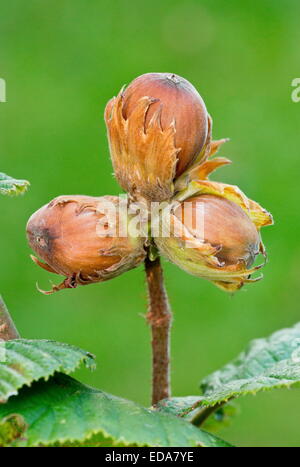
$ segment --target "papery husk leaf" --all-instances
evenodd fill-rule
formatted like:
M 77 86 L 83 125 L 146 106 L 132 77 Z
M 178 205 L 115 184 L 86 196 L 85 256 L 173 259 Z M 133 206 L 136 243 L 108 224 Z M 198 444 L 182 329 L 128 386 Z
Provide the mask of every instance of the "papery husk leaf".
M 88 285 L 94 283 L 103 282 L 114 278 L 127 271 L 140 265 L 146 254 L 144 249 L 140 248 L 133 252 L 128 253 L 127 255 L 122 257 L 120 261 L 108 268 L 97 271 L 91 276 L 84 276 L 80 273 L 75 273 L 71 276 L 66 278 L 58 285 L 53 284 L 50 290 L 46 291 L 37 286 L 38 291 L 45 295 L 49 295 L 62 290 L 71 288 L 75 288 L 79 285 Z M 31 259 L 40 267 L 52 273 L 57 273 L 47 264 L 42 262 L 32 255 L 31 254 Z M 101 251 L 98 254 L 107 255 L 118 255 L 119 250 L 113 248 L 105 252 Z M 121 254 L 125 254 L 123 250 Z
M 161 226 L 160 235 L 154 238 L 155 242 L 159 250 L 163 255 L 182 269 L 191 274 L 211 281 L 220 288 L 229 292 L 233 292 L 241 288 L 244 283 L 255 281 L 260 278 L 251 279 L 250 276 L 262 268 L 264 264 L 248 269 L 244 261 L 241 261 L 236 264 L 226 266 L 225 264 L 220 262 L 217 255 L 223 246 L 213 246 L 207 242 L 201 240 L 188 229 L 187 229 L 173 212 L 177 205 L 174 201 L 174 208 L 168 208 L 162 211 L 159 219 L 157 219 Z
M 196 167 L 189 172 L 189 176 L 191 180 L 206 180 L 210 174 L 216 170 L 221 167 L 232 163 L 232 161 L 226 158 L 221 157 L 217 157 L 210 160 L 203 162 L 200 166 Z
M 167 129 L 162 130 L 160 121 L 161 107 L 154 114 L 146 129 L 145 125 L 146 115 L 150 106 L 159 100 L 146 96 L 140 99 L 136 107 L 127 120 L 123 116 L 123 97 L 122 92 L 113 100 L 111 113 L 105 116 L 107 125 L 111 156 L 116 178 L 124 190 L 133 195 L 138 194 L 149 200 L 162 201 L 170 198 L 173 193 L 173 180 L 175 176 L 177 158 L 180 148 L 175 148 L 175 137 L 176 129 L 174 121 Z
M 256 202 L 249 199 L 247 197 L 237 186 L 206 180 L 191 181 L 186 189 L 182 191 L 175 196 L 175 199 L 179 201 L 184 201 L 191 197 L 204 194 L 220 196 L 229 200 L 240 206 L 251 219 L 257 228 L 260 229 L 261 227 L 273 224 L 273 218 L 271 214 L 263 208 Z

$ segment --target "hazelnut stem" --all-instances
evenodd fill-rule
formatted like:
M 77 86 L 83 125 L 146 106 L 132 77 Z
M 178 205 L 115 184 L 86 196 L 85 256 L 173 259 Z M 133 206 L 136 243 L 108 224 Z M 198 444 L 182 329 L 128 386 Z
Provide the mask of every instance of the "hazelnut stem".
M 0 297 L 0 341 L 2 340 L 7 341 L 12 339 L 16 339 L 20 337 L 11 317 L 3 300 L 1 296 Z
M 145 261 L 145 268 L 147 280 L 149 300 L 149 310 L 146 316 L 148 322 L 151 327 L 152 341 L 152 405 L 156 405 L 161 400 L 170 397 L 170 332 L 172 321 L 172 315 L 163 279 L 163 273 L 159 256 L 153 262 L 147 257 Z
M 218 403 L 214 406 L 210 406 L 204 407 L 195 414 L 191 421 L 192 424 L 198 427 L 202 426 L 205 421 L 215 412 L 223 406 L 225 405 L 225 402 L 221 402 L 219 403 Z

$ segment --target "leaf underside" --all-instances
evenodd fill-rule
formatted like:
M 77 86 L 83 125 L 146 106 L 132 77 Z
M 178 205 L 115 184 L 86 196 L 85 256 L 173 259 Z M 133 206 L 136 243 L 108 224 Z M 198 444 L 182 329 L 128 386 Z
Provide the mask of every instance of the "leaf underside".
M 200 410 L 207 406 L 226 403 L 230 400 L 249 394 L 253 394 L 271 389 L 286 388 L 300 386 L 300 322 L 293 327 L 277 331 L 268 338 L 255 340 L 250 343 L 245 352 L 241 353 L 235 360 L 207 377 L 201 382 L 202 396 L 192 396 L 184 398 L 176 398 L 162 402 L 162 409 L 183 417 L 194 415 L 196 409 Z
M 68 376 L 61 374 L 57 374 L 47 382 L 41 380 L 35 383 L 30 388 L 24 387 L 16 397 L 12 397 L 6 404 L 0 406 L 0 418 L 17 414 L 22 417 L 28 428 L 18 441 L 18 446 L 39 446 L 43 445 L 86 446 L 159 446 L 174 447 L 189 446 L 212 447 L 229 447 L 229 444 L 210 434 L 195 427 L 188 422 L 168 414 L 163 414 L 153 410 L 144 408 L 133 402 L 116 397 L 82 384 Z
M 268 338 L 264 339 L 257 339 L 251 342 L 245 352 L 241 353 L 238 358 L 206 378 L 202 381 L 201 386 L 204 395 L 202 402 L 209 405 L 213 405 L 219 402 L 224 402 L 237 397 L 248 394 L 256 394 L 257 392 L 276 388 L 286 388 L 300 384 L 300 322 L 294 327 L 277 331 Z
M 67 374 L 71 373 L 82 363 L 91 368 L 95 365 L 93 356 L 87 352 L 70 345 L 47 340 L 35 340 L 17 339 L 4 342 L 0 342 L 0 401 L 3 402 L 13 395 L 16 395 L 22 386 L 27 385 L 42 378 L 47 379 L 56 372 L 63 372 Z
M 199 396 L 187 396 L 185 397 L 175 397 L 161 401 L 157 406 L 158 410 L 164 413 L 168 413 L 186 419 L 184 420 L 192 421 L 194 417 L 199 411 Z M 201 426 L 204 430 L 208 430 L 210 432 L 216 432 L 225 427 L 229 426 L 233 417 L 237 414 L 238 410 L 235 404 L 229 402 L 228 404 L 218 408 L 207 418 Z M 190 409 L 196 407 L 192 410 Z
M 0 173 L 0 194 L 9 195 L 16 195 L 23 194 L 28 188 L 30 184 L 28 181 L 24 180 L 18 180 L 3 173 Z

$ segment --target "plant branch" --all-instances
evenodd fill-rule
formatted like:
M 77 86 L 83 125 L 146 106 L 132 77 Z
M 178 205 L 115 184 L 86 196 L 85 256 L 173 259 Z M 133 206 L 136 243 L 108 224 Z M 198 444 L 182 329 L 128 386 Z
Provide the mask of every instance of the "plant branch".
M 149 310 L 146 317 L 151 328 L 152 338 L 152 404 L 155 405 L 161 400 L 170 397 L 170 332 L 172 321 L 172 315 L 163 279 L 163 273 L 159 256 L 153 262 L 147 257 L 145 263 L 145 268 L 147 280 L 149 300 Z
M 191 420 L 191 423 L 196 426 L 199 427 L 216 411 L 222 407 L 225 403 L 226 402 L 221 402 L 213 406 L 211 406 L 205 407 L 201 409 L 195 414 Z
M 0 340 L 4 340 L 5 341 L 18 338 L 20 337 L 18 332 L 9 313 L 5 304 L 1 296 L 0 297 Z

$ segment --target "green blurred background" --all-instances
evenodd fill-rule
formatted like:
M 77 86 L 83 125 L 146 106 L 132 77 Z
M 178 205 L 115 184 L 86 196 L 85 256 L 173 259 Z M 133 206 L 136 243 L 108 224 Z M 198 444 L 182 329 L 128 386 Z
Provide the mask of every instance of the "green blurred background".
M 300 319 L 300 292 L 298 272 L 300 257 L 299 234 L 300 230 L 298 186 L 300 105 L 291 101 L 292 79 L 299 77 L 300 5 L 297 0 L 230 0 L 154 0 L 147 2 L 122 0 L 108 1 L 85 0 L 29 1 L 14 0 L 1 3 L 0 30 L 0 77 L 7 81 L 7 103 L 0 104 L 0 170 L 14 176 L 29 179 L 32 185 L 27 195 L 18 199 L 0 198 L 1 216 L 0 242 L 1 254 L 0 289 L 23 337 L 48 338 L 71 343 L 90 350 L 98 356 L 98 369 L 93 373 L 83 371 L 78 375 L 83 381 L 118 395 L 148 404 L 150 396 L 150 337 L 143 315 L 146 304 L 143 269 L 139 268 L 107 283 L 69 290 L 46 298 L 36 291 L 36 281 L 43 288 L 49 287 L 49 280 L 60 280 L 36 267 L 30 260 L 24 232 L 26 221 L 33 211 L 59 194 L 119 194 L 119 188 L 112 175 L 103 116 L 105 103 L 126 83 L 143 73 L 155 71 L 174 72 L 190 80 L 201 93 L 214 120 L 214 136 L 232 138 L 220 154 L 230 157 L 235 163 L 216 174 L 216 179 L 235 184 L 273 213 L 277 225 L 264 230 L 263 238 L 270 254 L 263 281 L 246 287 L 232 298 L 207 282 L 188 275 L 170 264 L 165 264 L 166 281 L 175 316 L 172 339 L 172 373 L 173 395 L 197 394 L 199 380 L 237 355 L 252 338 L 265 336 L 278 329 L 292 325 Z M 230 427 L 219 434 L 239 446 L 300 446 L 300 391 L 273 391 L 240 400 L 241 413 Z

